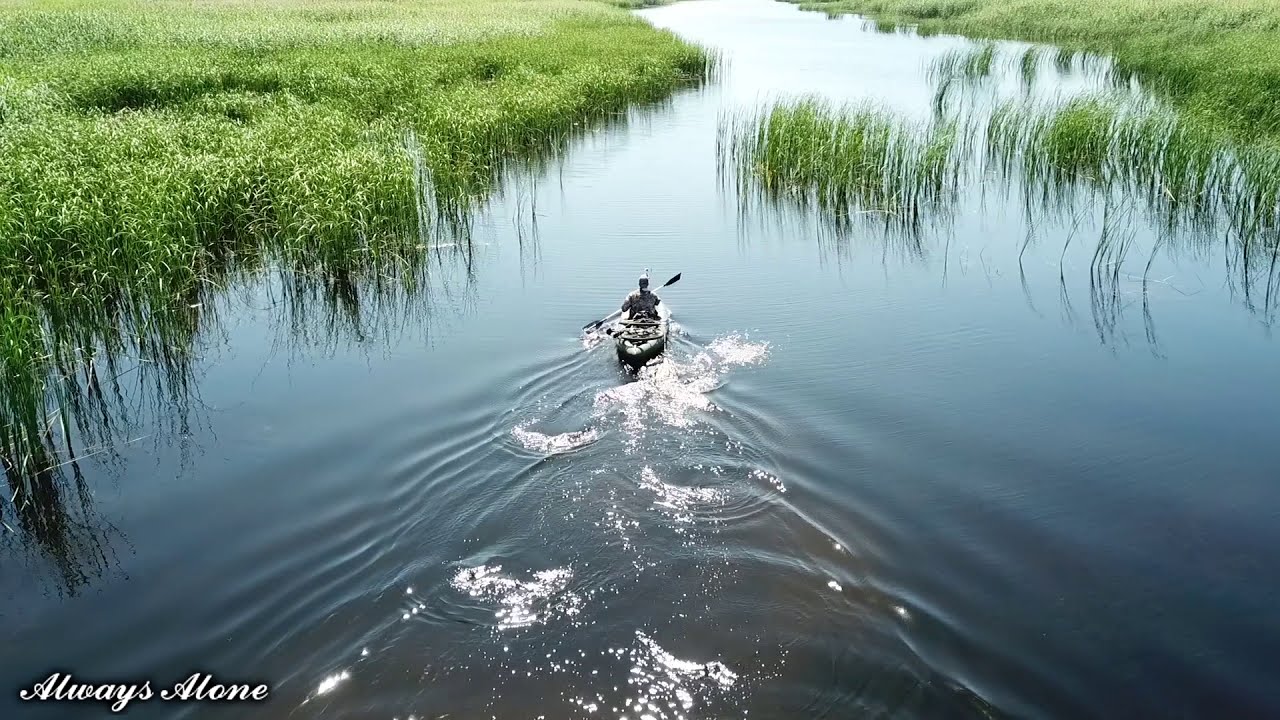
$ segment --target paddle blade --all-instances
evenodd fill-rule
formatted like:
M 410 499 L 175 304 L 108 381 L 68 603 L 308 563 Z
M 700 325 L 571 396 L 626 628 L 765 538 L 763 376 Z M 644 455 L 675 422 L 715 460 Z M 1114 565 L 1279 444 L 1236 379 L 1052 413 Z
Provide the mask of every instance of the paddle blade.
M 615 310 L 614 312 L 602 319 L 589 323 L 583 327 L 584 332 L 597 328 L 606 323 L 611 319 L 620 314 L 622 310 Z
M 666 287 L 674 284 L 680 280 L 682 273 L 678 273 L 660 287 Z

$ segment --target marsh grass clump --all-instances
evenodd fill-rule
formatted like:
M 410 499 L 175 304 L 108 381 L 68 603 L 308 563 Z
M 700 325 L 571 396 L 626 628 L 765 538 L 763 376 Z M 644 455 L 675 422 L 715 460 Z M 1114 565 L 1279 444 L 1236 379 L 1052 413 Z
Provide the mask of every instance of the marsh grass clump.
M 986 43 L 975 47 L 964 48 L 948 51 L 932 62 L 927 69 L 926 75 L 935 87 L 933 106 L 936 114 L 940 115 L 944 112 L 946 100 L 953 85 L 970 85 L 990 77 L 995 62 L 996 50 L 994 43 Z
M 1280 150 L 1263 144 L 1242 148 L 1214 132 L 1189 122 L 1162 104 L 1124 94 L 1100 94 L 1040 105 L 1022 99 L 1004 103 L 981 123 L 969 118 L 937 118 L 927 123 L 910 122 L 870 105 L 835 106 L 810 97 L 777 103 L 721 120 L 718 148 L 723 175 L 734 179 L 745 210 L 756 196 L 802 208 L 815 204 L 837 229 L 847 229 L 853 217 L 882 222 L 886 229 L 915 237 L 928 225 L 949 220 L 965 188 L 991 185 L 1021 192 L 1029 222 L 1054 221 L 1100 205 L 1107 208 L 1106 231 L 1097 241 L 1092 261 L 1097 284 L 1119 283 L 1119 269 L 1134 248 L 1134 236 L 1118 230 L 1133 222 L 1151 222 L 1161 238 L 1153 253 L 1179 237 L 1203 250 L 1205 243 L 1227 236 L 1247 294 L 1263 283 L 1267 308 L 1280 293 Z
M 840 215 L 854 213 L 882 218 L 888 227 L 918 229 L 931 209 L 940 209 L 955 197 L 964 145 L 956 124 L 912 125 L 873 105 L 836 106 L 812 97 L 762 107 L 759 111 L 727 118 L 721 124 L 718 152 L 722 164 L 735 177 L 739 193 L 746 197 L 758 192 L 770 198 L 816 203 L 823 210 Z
M 1086 96 L 1057 105 L 1037 105 L 1011 101 L 992 112 L 987 129 L 988 160 L 1008 178 L 1014 171 L 1029 188 L 1037 188 L 1045 201 L 1068 195 L 1079 187 L 1134 193 L 1154 211 L 1171 222 L 1202 222 L 1221 210 L 1238 222 L 1242 218 L 1233 199 L 1235 190 L 1234 169 L 1239 162 L 1217 137 L 1180 122 L 1174 113 L 1118 97 Z
M 974 80 L 990 76 L 994 64 L 996 49 L 994 43 L 985 43 L 975 47 L 963 48 L 946 52 L 931 64 L 928 73 L 930 79 L 936 81 L 945 78 L 951 78 L 967 80 Z
M 1018 58 L 1018 69 L 1024 86 L 1029 88 L 1033 86 L 1038 72 L 1041 59 L 1044 54 L 1044 48 L 1033 46 L 1025 50 Z
M 1061 206 L 1074 201 L 1076 192 L 1109 195 L 1117 192 L 1134 199 L 1168 227 L 1207 231 L 1226 226 L 1245 252 L 1258 246 L 1273 249 L 1280 225 L 1280 152 L 1268 145 L 1240 147 L 1219 134 L 1182 119 L 1177 113 L 1150 102 L 1137 102 L 1126 96 L 1105 95 L 1080 97 L 1057 106 L 1007 102 L 991 115 L 986 134 L 988 159 L 992 167 L 1009 180 L 1016 178 L 1046 206 Z

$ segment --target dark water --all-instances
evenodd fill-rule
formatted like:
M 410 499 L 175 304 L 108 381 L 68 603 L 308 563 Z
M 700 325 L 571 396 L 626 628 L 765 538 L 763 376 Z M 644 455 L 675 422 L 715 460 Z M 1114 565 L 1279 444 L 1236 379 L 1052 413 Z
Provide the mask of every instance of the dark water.
M 362 296 L 349 311 L 299 318 L 285 311 L 280 284 L 269 280 L 227 296 L 179 405 L 137 387 L 125 400 L 135 421 L 127 446 L 83 461 L 85 497 L 65 491 L 66 540 L 39 544 L 5 529 L 0 637 L 4 717 L 106 717 L 105 703 L 23 705 L 16 690 L 61 669 L 85 681 L 173 683 L 196 671 L 273 686 L 266 704 L 133 703 L 133 717 L 353 718 L 1258 717 L 1280 713 L 1280 560 L 1279 352 L 1266 322 L 1274 311 L 1238 277 L 1228 253 L 1210 237 L 1158 253 L 1142 285 L 1152 233 L 1137 227 L 1138 249 L 1106 288 L 1090 282 L 1091 241 L 1062 247 L 1072 223 L 1042 225 L 1018 262 L 1028 231 L 1021 204 L 975 190 L 953 221 L 908 244 L 869 225 L 837 238 L 806 213 L 740 213 L 718 180 L 715 141 L 720 114 L 780 94 L 815 91 L 836 99 L 874 99 L 906 114 L 926 116 L 933 96 L 923 66 L 965 40 L 882 34 L 771 2 L 708 0 L 645 11 L 644 16 L 729 56 L 723 78 L 580 141 L 557 169 L 515 181 L 482 221 L 472 255 L 441 253 L 428 295 Z M 660 280 L 681 271 L 684 279 L 661 293 L 680 325 L 666 362 L 632 379 L 578 328 L 615 307 L 645 266 Z M 1082 73 L 1044 83 L 1038 93 L 1086 90 L 1093 81 Z M 1099 235 L 1101 207 L 1078 219 L 1079 238 Z M 1022 92 L 1012 76 L 992 93 Z

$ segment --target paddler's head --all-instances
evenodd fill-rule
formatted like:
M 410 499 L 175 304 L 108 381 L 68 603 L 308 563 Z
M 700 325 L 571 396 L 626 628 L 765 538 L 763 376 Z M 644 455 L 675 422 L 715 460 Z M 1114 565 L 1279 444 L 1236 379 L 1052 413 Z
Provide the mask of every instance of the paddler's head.
M 644 273 L 640 276 L 639 281 L 639 288 L 642 293 L 648 292 L 649 284 L 648 270 L 646 269 Z

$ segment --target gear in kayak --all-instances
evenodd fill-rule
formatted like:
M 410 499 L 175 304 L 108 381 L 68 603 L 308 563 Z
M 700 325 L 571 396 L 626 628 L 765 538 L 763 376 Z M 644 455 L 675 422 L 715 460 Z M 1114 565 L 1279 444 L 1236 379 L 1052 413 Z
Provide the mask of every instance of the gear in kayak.
M 630 293 L 624 300 L 621 307 L 622 318 L 609 333 L 614 337 L 616 350 L 620 360 L 632 367 L 638 367 L 645 364 L 662 353 L 665 348 L 669 327 L 669 310 L 649 288 L 649 272 L 647 267 L 638 280 L 638 289 Z M 668 285 L 679 279 L 678 275 L 666 284 Z

